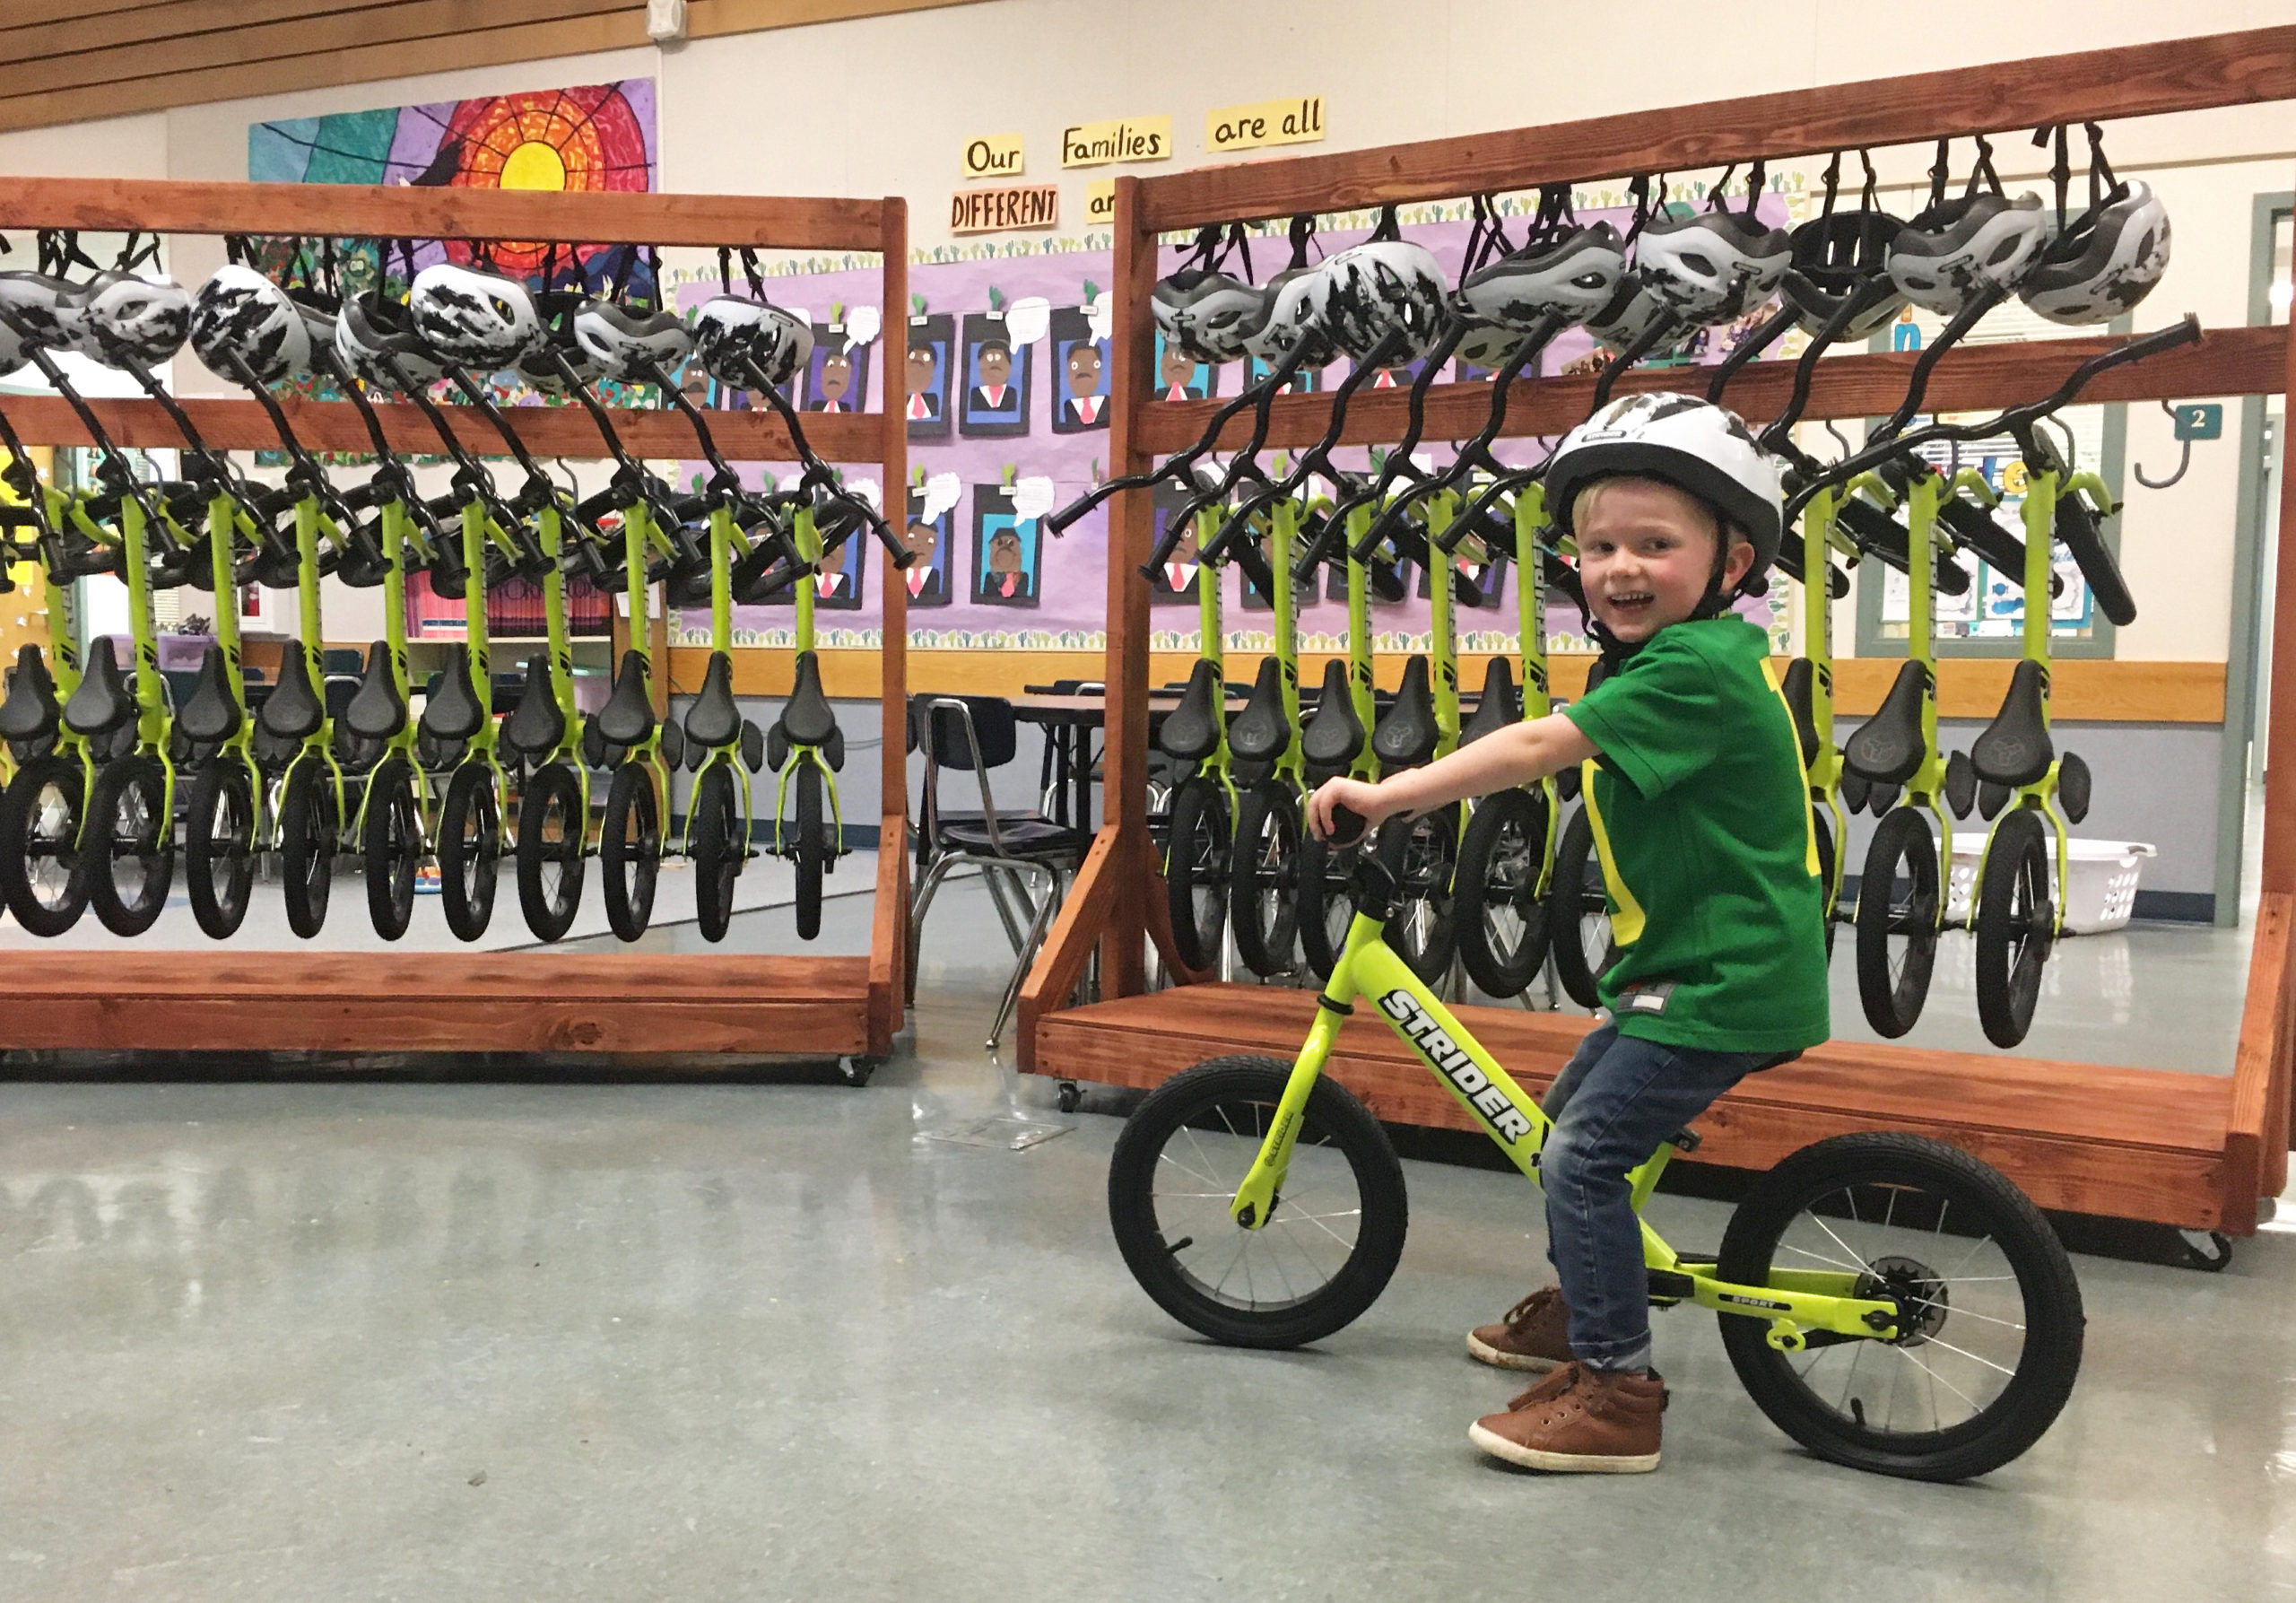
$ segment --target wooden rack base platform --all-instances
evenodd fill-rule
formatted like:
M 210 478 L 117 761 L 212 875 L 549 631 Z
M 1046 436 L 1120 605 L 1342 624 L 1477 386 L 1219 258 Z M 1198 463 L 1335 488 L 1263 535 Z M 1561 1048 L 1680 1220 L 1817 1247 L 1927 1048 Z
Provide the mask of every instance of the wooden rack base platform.
M 2234 1100 L 2231 1077 L 1837 1042 L 1744 1081 L 1693 1124 L 1703 1142 L 1692 1162 L 1762 1172 L 1813 1140 L 1880 1128 L 1932 1137 L 1977 1154 L 2004 1172 L 2043 1207 L 2205 1229 L 2253 1229 L 2254 1184 L 2233 1181 L 2226 1138 Z M 1036 1035 L 1039 1070 L 1098 1083 L 1147 1088 L 1209 1057 L 1250 1052 L 1292 1060 L 1317 1010 L 1312 992 L 1216 983 L 1102 1002 L 1044 1015 Z M 1421 1061 L 1378 1019 L 1362 1009 L 1344 1024 L 1328 1071 L 1386 1122 L 1482 1131 Z M 1595 1022 L 1585 1017 L 1477 1006 L 1459 1009 L 1475 1037 L 1525 1085 L 1543 1093 Z

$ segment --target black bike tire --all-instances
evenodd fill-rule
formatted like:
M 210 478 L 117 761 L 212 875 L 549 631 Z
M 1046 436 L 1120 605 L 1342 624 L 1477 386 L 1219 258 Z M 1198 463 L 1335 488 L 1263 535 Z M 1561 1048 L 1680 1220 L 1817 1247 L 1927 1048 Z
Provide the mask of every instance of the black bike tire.
M 203 932 L 216 940 L 227 939 L 239 929 L 251 903 L 257 823 L 254 785 L 245 766 L 229 754 L 218 754 L 193 781 L 187 807 L 185 839 L 186 884 L 194 916 Z M 242 823 L 235 836 L 228 838 L 216 829 L 218 812 L 228 802 Z
M 442 910 L 451 931 L 465 943 L 481 939 L 491 920 L 500 853 L 500 820 L 492 770 L 483 762 L 466 762 L 455 769 L 441 807 L 436 851 L 440 873 Z M 469 842 L 464 841 L 465 828 L 475 822 Z
M 331 898 L 332 867 L 340 836 L 332 776 L 322 759 L 308 755 L 291 767 L 283 788 L 280 815 L 281 869 L 283 903 L 291 930 L 300 938 L 313 939 L 323 928 Z
M 147 931 L 163 911 L 173 874 L 174 821 L 165 814 L 166 773 L 157 757 L 135 754 L 116 758 L 103 767 L 90 791 L 84 831 L 95 849 L 82 852 L 76 867 L 87 880 L 87 902 L 105 928 L 116 935 L 131 938 Z M 131 785 L 144 791 L 147 816 L 155 817 L 157 828 L 144 858 L 143 883 L 133 902 L 121 897 L 114 871 L 121 842 L 113 831 L 117 808 Z
M 1976 986 L 1980 1023 L 1988 1040 L 2005 1050 L 2020 1045 L 2029 1031 L 2054 939 L 2053 913 L 2048 890 L 2048 832 L 2039 812 L 2021 806 L 2004 816 L 1996 826 L 1977 893 L 1976 947 Z M 2029 910 L 2022 920 L 2015 905 L 2022 891 Z
M 539 766 L 527 779 L 521 799 L 519 825 L 515 849 L 517 881 L 523 915 L 531 933 L 545 944 L 564 938 L 578 913 L 582 891 L 587 823 L 578 778 L 569 764 L 554 762 Z M 552 801 L 557 803 L 563 821 L 557 842 L 545 840 Z M 544 884 L 544 870 L 554 861 L 561 871 L 555 899 Z
M 1239 957 L 1255 974 L 1267 979 L 1292 970 L 1299 928 L 1300 842 L 1301 823 L 1297 796 L 1287 780 L 1271 779 L 1251 788 L 1239 800 L 1231 846 L 1229 915 Z M 1276 857 L 1271 862 L 1265 851 L 1267 830 L 1276 830 Z M 1270 916 L 1263 918 L 1264 898 L 1275 902 Z
M 1452 909 L 1459 956 L 1471 980 L 1485 994 L 1500 998 L 1518 996 L 1535 981 L 1545 962 L 1551 932 L 1547 904 L 1539 893 L 1540 872 L 1546 867 L 1547 816 L 1544 791 L 1511 788 L 1480 799 L 1460 840 Z M 1500 953 L 1487 919 L 1499 901 L 1510 902 L 1524 924 L 1524 937 L 1511 954 Z M 1526 871 L 1519 883 L 1492 883 L 1494 856 L 1511 836 L 1524 841 Z
M 370 775 L 362 841 L 363 869 L 370 921 L 378 936 L 391 942 L 402 938 L 409 928 L 420 865 L 420 814 L 413 790 L 417 772 L 404 756 L 393 754 Z
M 633 942 L 642 937 L 650 922 L 662 844 L 659 808 L 651 769 L 642 762 L 631 762 L 616 766 L 610 781 L 600 840 L 601 893 L 611 928 L 621 941 Z M 630 837 L 633 821 L 636 825 L 636 850 Z
M 1908 1033 L 1922 1015 L 1931 981 L 1938 935 L 1939 866 L 1935 841 L 1926 816 L 1916 807 L 1903 806 L 1886 815 L 1875 830 L 1866 858 L 1856 919 L 1857 971 L 1861 1004 L 1869 1024 L 1884 1038 L 1896 1039 Z M 1904 967 L 1893 977 L 1890 941 L 1894 934 L 1906 941 Z M 1909 907 L 1900 915 L 1895 893 L 1901 864 L 1911 890 Z
M 1597 979 L 1611 959 L 1608 946 L 1590 958 L 1586 948 L 1585 918 L 1607 909 L 1598 874 L 1590 885 L 1588 876 L 1599 865 L 1590 815 L 1583 806 L 1567 823 L 1557 849 L 1550 895 L 1550 941 L 1557 976 L 1567 994 L 1582 1007 L 1599 1007 Z
M 694 876 L 697 920 L 700 935 L 712 943 L 723 941 L 730 924 L 734 888 L 742 865 L 741 844 L 735 839 L 735 817 L 732 774 L 726 764 L 718 762 L 702 773 L 690 800 L 691 856 Z
M 1136 1281 L 1156 1303 L 1181 1323 L 1225 1346 L 1287 1349 L 1318 1341 L 1345 1327 L 1375 1302 L 1396 1269 L 1408 1230 L 1408 1201 L 1401 1164 L 1384 1129 L 1355 1097 L 1330 1077 L 1320 1078 L 1309 1098 L 1305 1119 L 1328 1132 L 1351 1165 L 1362 1206 L 1354 1247 L 1343 1267 L 1322 1290 L 1283 1311 L 1262 1314 L 1214 1302 L 1192 1288 L 1157 1227 L 1153 1201 L 1154 1174 L 1166 1143 L 1191 1119 L 1228 1098 L 1276 1103 L 1292 1073 L 1292 1064 L 1270 1057 L 1231 1056 L 1201 1062 L 1158 1086 L 1132 1111 L 1113 1148 L 1109 1174 L 1109 1214 L 1118 1245 Z
M 1454 893 L 1458 857 L 1457 808 L 1448 806 L 1410 822 L 1405 871 L 1397 876 L 1401 886 L 1395 913 L 1388 925 L 1388 944 L 1420 979 L 1430 986 L 1440 985 L 1450 971 L 1457 950 Z M 1410 910 L 1421 903 L 1430 906 L 1430 915 L 1415 926 Z M 1413 928 L 1424 930 L 1423 938 L 1413 938 Z M 1423 888 L 1415 892 L 1411 880 L 1422 880 Z
M 1833 896 L 1835 880 L 1835 846 L 1830 814 L 1822 804 L 1813 801 L 1812 817 L 1820 863 L 1820 879 L 1822 904 Z M 1830 965 L 1835 945 L 1837 928 L 1841 919 L 1837 900 L 1826 910 L 1823 932 L 1825 955 Z
M 1335 849 L 1309 832 L 1301 841 L 1295 914 L 1302 956 L 1318 980 L 1327 979 L 1338 961 L 1346 928 L 1353 917 L 1349 884 L 1359 849 L 1354 847 Z
M 1164 871 L 1174 945 L 1181 963 L 1190 970 L 1209 970 L 1217 966 L 1226 915 L 1233 834 L 1223 787 L 1208 776 L 1197 775 L 1184 782 L 1174 794 L 1170 812 L 1170 824 Z M 1187 847 L 1209 830 L 1211 857 L 1203 861 Z M 1211 892 L 1198 911 L 1198 894 Z
M 795 779 L 796 830 L 796 927 L 799 938 L 810 941 L 818 937 L 821 928 L 823 879 L 831 854 L 824 815 L 822 774 L 810 760 L 800 760 Z
M 1909 1135 L 1866 1132 L 1833 1137 L 1801 1149 L 1753 1183 L 1733 1215 L 1724 1235 L 1716 1272 L 1726 1283 L 1765 1285 L 1779 1240 L 1808 1204 L 1852 1181 L 1934 1187 L 1987 1227 L 2011 1264 L 2026 1306 L 2026 1349 L 2002 1395 L 1974 1418 L 1944 1431 L 1924 1434 L 1862 1432 L 1821 1407 L 1793 1372 L 1789 1356 L 1768 1346 L 1765 1320 L 1718 1313 L 1724 1344 L 1734 1368 L 1756 1405 L 1781 1430 L 1818 1457 L 1860 1469 L 1921 1480 L 1958 1481 L 1982 1475 L 2013 1459 L 2038 1441 L 2057 1417 L 2078 1376 L 2085 1323 L 2077 1277 L 2054 1231 L 2030 1198 L 1988 1164 L 1944 1143 Z
M 87 879 L 77 870 L 76 844 L 86 817 L 87 783 L 84 770 L 76 759 L 45 754 L 22 765 L 0 797 L 0 896 L 20 926 L 35 936 L 52 938 L 72 929 L 84 911 L 87 900 Z M 34 890 L 30 865 L 33 810 L 40 797 L 52 784 L 69 804 L 67 820 L 55 856 L 61 859 L 65 879 L 61 901 L 51 907 Z

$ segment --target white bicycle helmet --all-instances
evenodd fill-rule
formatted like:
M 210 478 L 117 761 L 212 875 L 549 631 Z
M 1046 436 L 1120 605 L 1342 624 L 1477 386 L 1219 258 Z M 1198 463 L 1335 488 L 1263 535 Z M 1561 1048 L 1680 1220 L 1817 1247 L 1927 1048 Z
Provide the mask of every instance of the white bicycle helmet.
M 574 310 L 570 306 L 545 320 L 544 337 L 515 363 L 512 370 L 531 388 L 546 394 L 570 395 L 569 379 L 586 389 L 606 375 L 604 369 L 577 338 L 573 323 Z
M 1578 492 L 1602 477 L 1631 475 L 1661 479 L 1707 502 L 1745 534 L 1756 555 L 1739 588 L 1763 575 L 1775 560 L 1780 544 L 1783 499 L 1777 459 L 1763 450 L 1736 413 L 1700 398 L 1657 390 L 1613 400 L 1567 435 L 1546 468 L 1544 480 L 1548 505 L 1562 532 L 1570 532 Z
M 672 374 L 694 349 L 694 335 L 674 311 L 639 312 L 606 300 L 591 299 L 583 301 L 571 316 L 574 336 L 590 360 L 607 377 L 624 382 L 647 382 L 654 372 Z
M 1217 365 L 1239 360 L 1246 353 L 1248 335 L 1264 328 L 1269 319 L 1265 292 L 1217 269 L 1186 267 L 1156 283 L 1151 293 L 1153 320 L 1167 343 L 1202 362 Z
M 1326 310 L 1330 282 L 1324 265 L 1287 268 L 1275 275 L 1260 293 L 1259 322 L 1243 335 L 1244 352 L 1274 368 L 1297 350 L 1300 351 L 1300 369 L 1313 370 L 1327 365 L 1337 354 L 1328 331 Z
M 1631 273 L 1622 280 L 1605 306 L 1586 320 L 1585 327 L 1605 348 L 1620 354 L 1635 344 L 1661 317 L 1674 316 L 1677 327 L 1645 354 L 1649 358 L 1666 355 L 1680 348 L 1695 330 L 1696 324 L 1682 319 L 1672 307 Z
M 0 321 L 0 379 L 13 376 L 30 362 L 32 344 L 5 321 Z
M 2165 273 L 2171 254 L 2169 214 L 2152 190 L 2142 181 L 2129 181 L 2125 195 L 2081 216 L 2048 244 L 2019 290 L 2021 299 L 2037 314 L 2062 325 L 2107 323 L 2130 310 L 2145 298 Z
M 1375 239 L 1335 254 L 1323 266 L 1327 281 L 1326 319 L 1335 344 L 1344 354 L 1361 362 L 1393 331 L 1405 335 L 1402 350 L 1389 360 L 1389 366 L 1402 366 L 1425 354 L 1438 343 L 1449 318 L 1448 298 L 1439 266 L 1429 249 L 1405 239 Z
M 50 349 L 71 349 L 71 340 L 58 312 L 59 302 L 76 288 L 64 280 L 45 274 L 30 271 L 0 272 L 0 306 L 30 341 Z
M 254 268 L 232 262 L 219 269 L 194 297 L 188 338 L 200 361 L 220 377 L 239 382 L 233 359 L 257 382 L 267 385 L 310 370 L 313 348 L 311 326 L 300 305 L 282 288 Z
M 1942 317 L 1954 317 L 1987 286 L 2015 291 L 2036 265 L 2054 230 L 2051 217 L 2039 195 L 2030 191 L 2013 201 L 2000 193 L 1980 191 L 1928 206 L 1901 229 L 1888 251 L 1888 272 L 1906 299 Z
M 1555 243 L 1526 247 L 1465 277 L 1460 284 L 1458 300 L 1468 312 L 1486 322 L 1526 333 L 1550 313 L 1559 313 L 1574 324 L 1595 316 L 1609 302 L 1628 269 L 1620 234 L 1607 222 L 1599 222 L 1573 231 Z
M 1720 324 L 1739 318 L 1770 297 L 1791 260 L 1791 245 L 1784 231 L 1767 227 L 1750 215 L 1717 208 L 1680 219 L 1653 217 L 1634 242 L 1635 276 L 1689 324 Z
M 173 281 L 154 282 L 122 272 L 106 271 L 72 292 L 67 320 L 75 327 L 75 348 L 105 363 L 150 369 L 170 360 L 182 347 L 189 335 L 191 296 Z
M 711 378 L 731 388 L 746 390 L 755 388 L 751 364 L 777 389 L 785 389 L 810 361 L 814 343 L 809 321 L 771 303 L 724 294 L 707 301 L 697 315 L 693 328 L 693 352 Z
M 370 388 L 387 393 L 401 393 L 401 381 L 422 388 L 444 376 L 441 363 L 414 331 L 411 314 L 404 304 L 372 289 L 347 297 L 336 319 L 333 344 L 341 366 Z
M 544 325 L 531 290 L 523 283 L 497 273 L 441 262 L 419 271 L 410 287 L 408 304 L 416 331 L 440 356 L 483 373 L 514 367 L 545 337 Z
M 1863 342 L 1893 321 L 1907 301 L 1888 277 L 1890 248 L 1903 228 L 1902 222 L 1880 211 L 1862 210 L 1832 213 L 1808 221 L 1791 231 L 1792 266 L 1780 284 L 1786 297 L 1801 313 L 1798 327 L 1813 335 L 1823 330 L 1847 299 L 1877 280 L 1891 282 L 1891 290 L 1852 318 L 1836 335 L 1838 343 Z

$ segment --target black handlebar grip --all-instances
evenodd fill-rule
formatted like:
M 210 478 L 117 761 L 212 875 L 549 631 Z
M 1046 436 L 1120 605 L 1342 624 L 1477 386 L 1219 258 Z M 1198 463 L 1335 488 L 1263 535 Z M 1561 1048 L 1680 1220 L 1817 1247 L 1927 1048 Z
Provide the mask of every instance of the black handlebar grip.
M 31 507 L 9 504 L 0 504 L 0 527 L 37 527 L 40 520 Z
M 2135 621 L 2137 608 L 2110 550 L 2104 542 L 2100 522 L 2092 507 L 2076 495 L 2061 496 L 2056 508 L 2055 536 L 2065 544 L 2088 583 L 2098 607 L 2116 626 L 2126 626 Z
M 1346 849 L 1353 846 L 1361 841 L 1369 826 L 1366 819 L 1343 805 L 1334 806 L 1331 830 L 1326 843 L 1335 849 Z
M 1956 499 L 1941 503 L 1938 516 L 1958 544 L 1979 553 L 1991 567 L 2020 579 L 2023 573 L 2026 553 L 2024 542 L 2006 528 L 1986 508 L 1968 501 Z M 2053 594 L 2059 586 L 2052 584 Z

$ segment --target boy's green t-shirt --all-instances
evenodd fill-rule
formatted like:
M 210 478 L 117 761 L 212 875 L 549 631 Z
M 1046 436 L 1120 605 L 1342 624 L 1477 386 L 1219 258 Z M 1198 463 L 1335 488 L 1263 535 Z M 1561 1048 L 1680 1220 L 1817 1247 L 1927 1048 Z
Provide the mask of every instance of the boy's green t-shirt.
M 1791 713 L 1771 672 L 1766 635 L 1745 620 L 1728 615 L 1665 626 L 1603 683 L 1562 711 L 1599 750 L 1586 788 L 1620 956 L 1597 986 L 1622 1033 L 1665 1044 L 1727 1051 L 1789 1052 L 1822 1043 L 1831 1034 L 1820 860 L 1805 772 Z

